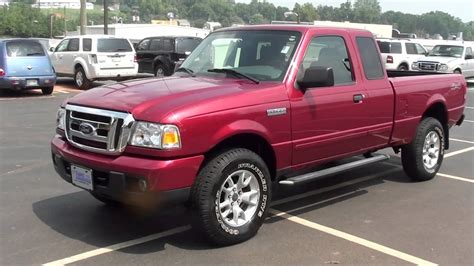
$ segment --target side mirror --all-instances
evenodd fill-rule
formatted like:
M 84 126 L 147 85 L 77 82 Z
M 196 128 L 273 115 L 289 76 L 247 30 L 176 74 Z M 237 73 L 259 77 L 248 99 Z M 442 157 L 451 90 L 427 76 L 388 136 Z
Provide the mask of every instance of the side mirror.
M 473 59 L 473 55 L 471 54 L 469 54 L 465 56 L 465 58 L 466 60 Z
M 429 55 L 429 52 L 425 52 L 424 55 L 427 56 Z
M 303 77 L 298 80 L 297 83 L 302 90 L 305 90 L 309 88 L 320 87 L 326 87 L 334 85 L 334 76 L 332 67 L 320 66 L 312 66 L 307 69 L 304 73 Z
M 55 47 L 50 47 L 49 51 L 54 52 L 55 51 Z

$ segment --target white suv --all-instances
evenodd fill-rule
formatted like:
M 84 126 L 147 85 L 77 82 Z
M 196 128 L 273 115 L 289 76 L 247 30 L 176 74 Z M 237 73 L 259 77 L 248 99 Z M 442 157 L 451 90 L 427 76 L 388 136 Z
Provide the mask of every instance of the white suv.
M 412 41 L 408 39 L 378 39 L 377 41 L 379 48 L 381 52 L 382 58 L 385 63 L 385 68 L 388 70 L 395 70 L 404 71 L 411 70 L 412 63 L 417 61 L 425 56 L 427 52 L 426 48 L 420 44 Z
M 135 51 L 129 40 L 105 35 L 84 35 L 82 36 L 68 37 L 62 40 L 52 51 L 51 60 L 58 76 L 66 76 L 73 77 L 77 87 L 81 89 L 89 89 L 93 80 L 121 80 L 132 77 L 136 77 L 138 70 Z

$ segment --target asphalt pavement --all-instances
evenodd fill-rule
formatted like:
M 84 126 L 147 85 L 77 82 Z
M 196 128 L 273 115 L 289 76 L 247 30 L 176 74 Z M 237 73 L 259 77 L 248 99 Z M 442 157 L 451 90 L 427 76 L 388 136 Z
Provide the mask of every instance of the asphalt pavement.
M 189 210 L 181 205 L 158 210 L 123 209 L 107 207 L 84 191 L 65 182 L 55 173 L 51 161 L 49 142 L 54 135 L 57 106 L 67 98 L 81 92 L 73 88 L 71 81 L 61 80 L 52 96 L 42 96 L 41 92 L 11 93 L 0 92 L 0 231 L 0 265 L 61 264 L 119 265 L 140 264 L 168 265 L 173 264 L 265 264 L 288 265 L 364 264 L 403 265 L 411 264 L 474 265 L 474 84 L 470 85 L 464 125 L 451 129 L 451 147 L 436 178 L 427 182 L 411 182 L 402 170 L 399 156 L 388 149 L 379 152 L 393 155 L 389 161 L 370 166 L 296 188 L 279 187 L 271 209 L 271 214 L 256 236 L 247 242 L 228 247 L 215 247 L 204 240 L 201 233 L 192 228 Z

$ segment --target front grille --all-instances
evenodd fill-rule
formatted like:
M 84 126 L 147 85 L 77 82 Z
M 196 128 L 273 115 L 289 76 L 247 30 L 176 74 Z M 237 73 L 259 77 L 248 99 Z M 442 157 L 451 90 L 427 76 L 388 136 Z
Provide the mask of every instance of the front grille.
M 427 71 L 436 71 L 438 68 L 438 63 L 432 62 L 419 62 L 419 69 Z
M 71 144 L 79 148 L 90 151 L 106 154 L 119 154 L 124 150 L 130 136 L 132 127 L 134 120 L 132 115 L 128 113 L 118 112 L 100 109 L 71 105 L 66 105 L 66 137 Z

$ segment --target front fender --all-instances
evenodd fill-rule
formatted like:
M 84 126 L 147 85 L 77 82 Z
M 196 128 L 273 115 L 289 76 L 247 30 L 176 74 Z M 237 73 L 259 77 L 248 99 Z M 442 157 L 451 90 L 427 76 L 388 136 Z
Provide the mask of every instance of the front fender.
M 80 66 L 84 69 L 86 76 L 86 77 L 90 79 L 91 77 L 90 73 L 91 69 L 89 68 L 89 64 L 81 57 L 76 57 L 72 66 L 71 65 L 72 69 L 70 73 L 75 73 L 75 69 L 77 65 L 82 65 Z
M 231 123 L 225 125 L 215 132 L 211 138 L 214 141 L 212 141 L 215 145 L 208 148 L 209 150 L 216 146 L 223 141 L 237 135 L 244 134 L 254 134 L 259 136 L 266 140 L 270 144 L 271 144 L 269 131 L 261 124 L 256 121 L 250 120 L 244 119 L 246 120 L 238 120 Z

